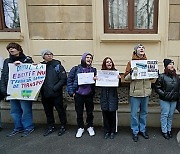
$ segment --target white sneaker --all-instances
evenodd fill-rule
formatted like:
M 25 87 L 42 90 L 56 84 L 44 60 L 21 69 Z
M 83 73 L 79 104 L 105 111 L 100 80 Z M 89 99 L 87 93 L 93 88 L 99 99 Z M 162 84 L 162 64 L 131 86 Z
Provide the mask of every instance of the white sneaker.
M 86 130 L 88 131 L 90 136 L 94 136 L 95 134 L 94 128 L 92 127 L 90 127 Z
M 77 130 L 76 137 L 77 138 L 83 137 L 82 136 L 84 132 L 84 128 L 80 128 Z

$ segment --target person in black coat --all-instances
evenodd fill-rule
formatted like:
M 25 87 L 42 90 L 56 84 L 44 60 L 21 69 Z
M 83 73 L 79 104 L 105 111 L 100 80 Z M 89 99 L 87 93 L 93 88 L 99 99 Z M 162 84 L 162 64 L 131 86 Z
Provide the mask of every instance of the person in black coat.
M 45 131 L 44 136 L 46 136 L 50 134 L 55 131 L 55 122 L 54 118 L 53 109 L 55 107 L 58 113 L 61 124 L 58 134 L 60 136 L 64 134 L 66 130 L 66 125 L 67 121 L 66 114 L 66 110 L 63 105 L 63 86 L 66 84 L 67 78 L 66 72 L 60 61 L 53 59 L 53 53 L 50 51 L 46 49 L 43 49 L 41 52 L 42 58 L 45 60 L 41 63 L 44 64 L 46 64 L 46 75 L 45 80 L 42 86 L 41 90 L 42 102 L 45 112 L 47 120 L 48 126 L 47 130 Z
M 9 134 L 6 136 L 10 137 L 15 135 L 19 133 L 23 133 L 22 136 L 23 137 L 27 136 L 34 131 L 33 119 L 32 110 L 32 101 L 27 100 L 23 100 L 13 99 L 14 100 L 10 100 L 11 108 L 11 115 L 14 121 L 14 127 L 13 131 Z M 11 63 L 16 64 L 14 65 L 19 65 L 22 63 L 33 63 L 33 61 L 31 57 L 25 55 L 22 48 L 19 44 L 12 42 L 13 43 L 9 43 L 6 48 L 8 50 L 9 54 L 9 58 L 5 59 L 3 66 L 3 68 L 1 78 L 1 91 L 4 96 L 8 96 L 7 92 L 7 88 L 9 75 L 9 68 L 8 64 Z
M 173 60 L 169 59 L 164 59 L 164 64 L 165 70 L 164 68 L 164 73 L 160 74 L 155 84 L 156 91 L 158 94 L 160 99 L 161 117 L 160 122 L 161 120 L 161 126 L 162 134 L 165 139 L 168 139 L 172 137 L 171 127 L 172 127 L 173 116 L 176 106 L 176 104 L 179 98 L 180 85 L 180 81 L 175 69 Z
M 117 116 L 118 102 L 118 98 L 117 87 L 101 87 L 101 93 L 100 100 L 102 112 L 103 117 L 104 131 L 104 137 L 106 140 L 109 136 L 112 140 L 115 136 L 115 135 L 117 127 Z M 107 70 L 116 71 L 115 66 L 113 61 L 110 57 L 106 57 L 103 61 L 102 68 L 101 70 Z M 118 75 L 119 81 L 119 86 L 121 81 L 121 79 L 120 81 L 121 77 L 122 76 Z M 96 76 L 96 80 L 98 80 L 98 76 Z

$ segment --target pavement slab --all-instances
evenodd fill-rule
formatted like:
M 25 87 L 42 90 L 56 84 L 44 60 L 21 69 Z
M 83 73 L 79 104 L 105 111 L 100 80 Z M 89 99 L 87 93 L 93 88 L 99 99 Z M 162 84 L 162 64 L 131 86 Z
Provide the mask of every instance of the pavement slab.
M 77 139 L 75 135 L 77 127 L 75 126 L 68 126 L 67 132 L 62 136 L 58 136 L 58 129 L 53 133 L 48 136 L 44 137 L 43 135 L 45 128 L 46 130 L 46 125 L 36 125 L 35 131 L 27 137 L 21 137 L 21 134 L 18 134 L 12 137 L 6 137 L 7 134 L 13 130 L 13 124 L 3 124 L 3 129 L 0 133 L 0 154 L 60 154 L 121 154 L 119 153 L 126 154 L 176 154 L 180 153 L 180 148 L 177 141 L 177 136 L 179 129 L 173 129 L 173 138 L 169 140 L 165 140 L 162 136 L 160 132 L 160 128 L 148 128 L 148 133 L 151 139 L 145 139 L 139 135 L 139 139 L 137 143 L 133 142 L 131 136 L 131 132 L 129 127 L 119 127 L 116 135 L 114 139 L 103 139 L 103 131 L 102 127 L 95 127 L 96 135 L 91 138 L 86 130 L 82 137 Z

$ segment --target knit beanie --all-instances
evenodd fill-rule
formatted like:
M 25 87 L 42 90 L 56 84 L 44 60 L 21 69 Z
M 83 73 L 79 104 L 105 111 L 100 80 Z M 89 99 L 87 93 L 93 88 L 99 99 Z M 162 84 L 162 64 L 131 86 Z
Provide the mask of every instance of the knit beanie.
M 47 54 L 52 54 L 53 56 L 53 54 L 50 50 L 46 49 L 42 49 L 41 51 L 41 55 L 44 60 L 44 55 Z
M 88 52 L 85 52 L 82 56 L 82 61 L 86 62 L 86 56 L 89 55 L 93 58 L 92 54 Z
M 174 61 L 170 59 L 164 59 L 163 61 L 165 69 L 170 63 L 172 63 L 174 64 Z

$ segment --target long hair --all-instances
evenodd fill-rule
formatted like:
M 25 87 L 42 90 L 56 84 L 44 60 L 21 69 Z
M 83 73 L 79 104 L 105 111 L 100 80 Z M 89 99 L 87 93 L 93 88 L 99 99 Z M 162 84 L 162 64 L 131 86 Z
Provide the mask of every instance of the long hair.
M 164 73 L 167 75 L 173 76 L 177 76 L 175 68 L 174 70 L 171 70 L 166 67 L 164 70 Z
M 106 57 L 103 61 L 102 65 L 102 69 L 100 70 L 107 70 L 106 64 L 106 60 L 109 59 L 111 60 L 112 64 L 112 66 L 110 70 L 115 70 L 115 66 L 113 61 L 110 57 Z

